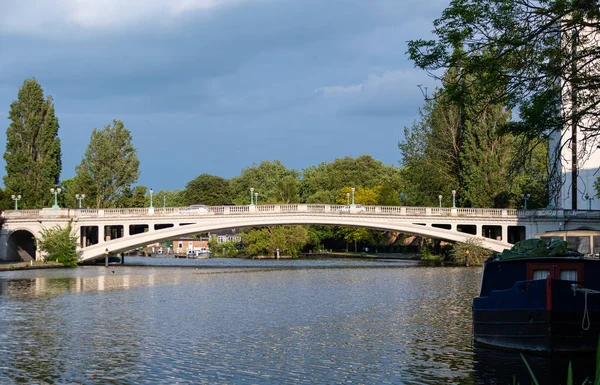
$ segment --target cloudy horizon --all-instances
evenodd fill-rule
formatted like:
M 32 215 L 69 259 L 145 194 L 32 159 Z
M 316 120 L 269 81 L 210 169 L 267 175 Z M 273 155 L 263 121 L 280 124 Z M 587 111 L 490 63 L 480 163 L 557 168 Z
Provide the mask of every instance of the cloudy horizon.
M 59 122 L 63 156 L 62 179 L 71 178 L 84 153 L 93 128 L 101 128 L 119 118 L 131 132 L 139 155 L 141 175 L 138 183 L 158 189 L 180 189 L 199 174 L 206 173 L 232 178 L 245 168 L 266 160 L 278 159 L 289 168 L 300 169 L 346 156 L 369 154 L 385 163 L 397 165 L 400 155 L 397 146 L 405 128 L 416 119 L 424 98 L 418 86 L 436 87 L 423 71 L 416 70 L 405 54 L 407 40 L 428 37 L 434 20 L 448 4 L 444 1 L 427 2 L 380 0 L 317 0 L 113 0 L 0 0 L 0 100 L 0 110 L 5 130 L 8 125 L 7 112 L 25 78 L 35 77 L 54 100 Z

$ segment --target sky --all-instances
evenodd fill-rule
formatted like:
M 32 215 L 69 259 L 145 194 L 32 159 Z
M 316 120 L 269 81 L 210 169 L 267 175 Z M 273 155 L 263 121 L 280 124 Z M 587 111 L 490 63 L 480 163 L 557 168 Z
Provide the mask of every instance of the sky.
M 399 165 L 398 141 L 402 140 L 404 127 L 412 124 L 425 100 L 421 89 L 433 90 L 436 83 L 411 63 L 406 54 L 408 40 L 431 37 L 432 23 L 448 4 L 448 0 L 5 0 L 0 0 L 0 123 L 3 134 L 9 125 L 8 110 L 25 78 L 35 77 L 48 95 L 52 95 L 60 125 L 63 159 L 62 179 L 72 178 L 84 154 L 93 128 L 101 129 L 117 118 L 130 130 L 139 155 L 141 176 L 138 183 L 158 190 L 184 189 L 187 182 L 204 173 L 230 178 L 239 175 L 241 170 L 267 160 L 279 159 L 286 167 L 298 170 L 342 157 L 368 154 L 388 165 Z M 4 152 L 6 139 L 0 139 L 0 152 Z M 0 176 L 5 175 L 2 159 Z

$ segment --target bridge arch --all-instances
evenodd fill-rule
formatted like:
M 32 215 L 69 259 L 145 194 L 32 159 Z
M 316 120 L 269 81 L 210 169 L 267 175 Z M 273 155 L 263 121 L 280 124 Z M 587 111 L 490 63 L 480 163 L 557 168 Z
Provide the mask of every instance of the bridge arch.
M 34 234 L 27 230 L 23 229 L 18 229 L 9 233 L 7 241 L 7 261 L 24 262 L 29 262 L 36 259 L 36 244 Z
M 361 227 L 380 230 L 399 232 L 456 242 L 464 242 L 474 237 L 474 235 L 431 226 L 424 226 L 403 222 L 392 222 L 385 218 L 353 215 L 334 215 L 328 216 L 306 215 L 298 215 L 294 216 L 245 216 L 227 217 L 219 216 L 187 221 L 185 226 L 176 226 L 142 233 L 99 243 L 80 250 L 80 256 L 83 261 L 96 259 L 104 256 L 106 248 L 112 254 L 123 252 L 152 243 L 169 240 L 180 236 L 234 228 L 255 227 L 275 225 L 331 225 Z M 481 238 L 484 247 L 497 251 L 501 251 L 512 246 L 507 243 L 485 238 Z

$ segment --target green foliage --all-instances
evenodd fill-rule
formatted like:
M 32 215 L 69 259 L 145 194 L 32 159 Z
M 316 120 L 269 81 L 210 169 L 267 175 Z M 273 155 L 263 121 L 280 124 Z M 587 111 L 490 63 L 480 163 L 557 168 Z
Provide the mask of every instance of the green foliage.
M 299 252 L 309 242 L 308 231 L 305 226 L 274 226 L 248 230 L 240 234 L 246 247 L 246 253 L 251 256 L 264 255 L 274 256 L 278 247 L 282 256 L 286 255 L 288 256 L 297 257 Z
M 428 100 L 423 108 L 419 110 L 420 120 L 414 122 L 411 128 L 404 127 L 404 141 L 399 144 L 402 158 L 401 163 L 402 186 L 400 191 L 405 195 L 403 204 L 417 206 L 424 205 L 433 206 L 438 203 L 438 195 L 446 196 L 445 205 L 450 201 L 449 197 L 451 189 L 457 189 L 460 183 L 458 174 L 460 166 L 459 159 L 461 139 L 460 134 L 460 118 L 458 108 L 452 105 L 447 105 L 441 101 Z
M 398 189 L 400 185 L 400 173 L 398 169 L 392 166 L 388 166 L 379 161 L 374 159 L 369 155 L 364 155 L 357 158 L 348 157 L 337 159 L 330 163 L 324 162 L 317 166 L 312 166 L 307 168 L 302 171 L 302 179 L 300 183 L 300 194 L 304 202 L 315 203 L 331 203 L 335 200 L 324 202 L 325 198 L 333 197 L 336 201 L 339 197 L 342 189 L 350 187 L 372 189 L 387 183 L 394 189 Z
M 464 266 L 466 265 L 468 254 L 468 265 L 482 265 L 494 252 L 482 246 L 482 240 L 478 238 L 471 238 L 462 244 L 461 242 L 455 243 L 450 254 L 451 258 L 455 265 Z
M 36 240 L 39 248 L 47 253 L 46 259 L 54 261 L 55 260 L 67 267 L 72 267 L 76 266 L 79 259 L 76 251 L 78 236 L 73 233 L 72 223 L 70 221 L 65 228 L 59 225 L 49 228 L 43 228 L 40 233 L 42 237 Z
M 521 191 L 536 197 L 530 201 L 530 207 L 543 206 L 547 195 L 547 152 L 541 147 L 531 147 L 526 169 L 515 155 L 524 142 L 510 134 L 502 134 L 499 129 L 507 124 L 510 115 L 501 105 L 481 103 L 481 89 L 471 82 L 471 87 L 460 91 L 461 101 L 452 100 L 446 93 L 447 89 L 438 90 L 433 99 L 429 100 L 421 112 L 421 120 L 413 124 L 412 128 L 405 128 L 405 140 L 399 144 L 402 156 L 403 191 L 409 204 L 434 206 L 439 204 L 439 195 L 442 195 L 443 205 L 448 206 L 452 203 L 452 189 L 457 191 L 456 199 L 457 205 L 465 207 L 518 207 Z M 444 79 L 446 84 L 451 84 L 457 76 L 457 70 L 451 69 Z M 455 86 L 452 92 L 458 92 Z
M 287 176 L 282 179 L 283 180 L 278 181 L 275 190 L 275 199 L 277 203 L 282 203 L 286 204 L 297 203 L 299 202 L 298 187 L 299 183 L 297 177 Z
M 334 239 L 338 236 L 333 226 L 308 226 L 308 239 L 309 237 L 308 244 L 309 244 L 320 249 L 324 249 L 324 241 L 330 239 Z
M 398 192 L 394 189 L 390 183 L 383 183 L 385 185 L 376 187 L 377 196 L 378 195 L 376 204 L 383 206 L 399 206 L 400 202 L 398 198 Z
M 149 203 L 150 199 L 149 194 L 149 189 L 145 186 L 138 185 L 132 188 L 130 186 L 123 188 L 120 195 L 116 196 L 112 204 L 112 206 L 117 208 L 128 207 L 136 208 L 149 207 Z M 156 199 L 156 196 L 153 198 Z
M 366 228 L 356 227 L 338 227 L 337 230 L 338 234 L 342 236 L 347 242 L 354 244 L 354 251 L 358 252 L 357 244 L 361 243 L 369 245 L 378 245 L 382 243 L 383 239 L 383 235 L 381 231 Z
M 218 243 L 216 236 L 212 236 L 209 241 L 209 246 L 211 254 L 211 257 L 236 257 L 241 255 L 244 249 L 243 244 L 239 242 L 233 241 Z
M 162 207 L 164 203 L 165 207 L 181 207 L 189 205 L 187 200 L 185 196 L 185 190 L 161 190 L 154 194 L 155 203 L 155 207 Z
M 600 11 L 597 3 L 590 1 L 574 1 L 552 0 L 538 2 L 526 0 L 466 0 L 451 2 L 449 6 L 434 23 L 435 40 L 415 40 L 408 43 L 408 53 L 417 66 L 433 74 L 459 67 L 461 76 L 450 79 L 444 86 L 444 95 L 454 102 L 466 104 L 463 90 L 478 89 L 480 106 L 498 105 L 519 111 L 519 119 L 505 122 L 500 132 L 510 132 L 533 144 L 545 141 L 551 133 L 564 134 L 563 129 L 568 127 L 572 132 L 578 132 L 577 138 L 563 138 L 562 143 L 574 139 L 579 143 L 578 162 L 580 167 L 589 154 L 584 148 L 595 147 L 600 125 L 598 74 L 600 66 L 597 38 L 600 28 Z M 560 156 L 556 156 L 552 169 L 559 172 L 549 174 L 552 179 L 560 175 Z M 524 161 L 529 157 L 528 147 L 524 146 L 519 158 Z M 528 166 L 527 162 L 515 162 L 524 171 Z
M 4 156 L 6 163 L 6 175 L 4 176 L 5 192 L 7 196 L 21 194 L 23 198 L 19 203 L 20 208 L 39 208 L 50 205 L 53 199 L 49 191 L 58 184 L 62 167 L 61 158 L 61 143 L 58 137 L 59 124 L 55 115 L 53 101 L 51 96 L 44 97 L 44 93 L 38 82 L 34 78 L 25 80 L 19 91 L 17 99 L 11 105 L 9 115 L 10 125 L 6 131 L 7 138 L 6 149 Z
M 187 184 L 183 194 L 185 205 L 198 204 L 202 204 L 210 206 L 215 206 L 232 203 L 233 195 L 230 182 L 224 178 L 208 174 L 201 174 Z
M 76 185 L 81 186 L 89 199 L 98 208 L 117 207 L 117 204 L 124 204 L 128 200 L 123 198 L 130 194 L 133 198 L 134 194 L 131 185 L 137 182 L 139 175 L 139 162 L 136 149 L 132 146 L 132 135 L 119 120 L 114 120 L 112 126 L 108 125 L 101 130 L 94 129 L 84 157 L 81 162 L 76 168 Z
M 354 194 L 354 204 L 373 205 L 377 204 L 378 198 L 378 193 L 375 188 L 356 188 Z M 348 203 L 348 199 L 350 199 L 350 204 L 352 201 L 352 189 L 353 188 L 349 187 L 342 188 L 336 201 L 336 203 L 345 205 Z
M 250 202 L 250 188 L 254 188 L 254 190 L 258 195 L 259 202 L 264 203 L 272 203 L 281 202 L 281 189 L 278 190 L 278 183 L 283 180 L 289 180 L 290 177 L 294 179 L 298 179 L 298 171 L 287 169 L 278 159 L 272 162 L 268 161 L 264 161 L 259 164 L 252 167 L 243 169 L 241 175 L 232 179 L 231 181 L 234 194 L 233 203 L 241 205 L 248 205 Z

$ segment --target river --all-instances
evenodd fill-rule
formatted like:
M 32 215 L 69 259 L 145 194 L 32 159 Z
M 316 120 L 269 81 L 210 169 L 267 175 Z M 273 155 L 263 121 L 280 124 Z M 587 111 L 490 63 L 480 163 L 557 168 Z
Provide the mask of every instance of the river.
M 382 260 L 253 260 L 231 259 L 186 260 L 128 257 L 124 266 L 93 266 L 77 268 L 0 272 L 0 384 L 385 384 L 512 384 L 514 374 L 521 384 L 530 384 L 529 377 L 518 353 L 473 347 L 470 302 L 479 289 L 481 268 L 426 267 L 415 262 Z M 553 358 L 528 354 L 528 359 L 542 384 L 566 384 L 568 357 Z M 577 384 L 595 372 L 591 356 L 572 357 Z

